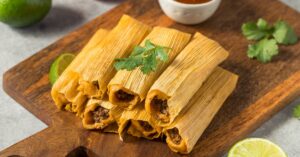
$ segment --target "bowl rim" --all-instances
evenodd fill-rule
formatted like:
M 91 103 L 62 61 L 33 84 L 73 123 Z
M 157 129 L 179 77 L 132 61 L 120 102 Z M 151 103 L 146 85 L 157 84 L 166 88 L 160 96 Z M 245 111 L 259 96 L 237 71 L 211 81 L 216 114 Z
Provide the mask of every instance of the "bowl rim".
M 208 2 L 196 4 L 190 4 L 179 2 L 175 0 L 162 0 L 165 1 L 169 1 L 169 2 L 174 4 L 175 5 L 183 7 L 191 7 L 189 8 L 193 7 L 191 8 L 197 7 L 208 6 L 218 2 L 219 1 L 221 0 L 211 0 Z

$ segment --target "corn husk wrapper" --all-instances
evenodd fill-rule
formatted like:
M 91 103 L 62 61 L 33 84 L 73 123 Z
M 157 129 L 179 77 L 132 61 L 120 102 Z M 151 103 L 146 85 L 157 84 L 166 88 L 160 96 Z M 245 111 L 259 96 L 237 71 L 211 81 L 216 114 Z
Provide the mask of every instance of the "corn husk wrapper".
M 187 106 L 189 101 L 216 67 L 228 57 L 229 53 L 224 49 L 216 42 L 210 39 L 199 33 L 197 33 L 193 39 L 175 59 L 172 63 L 162 74 L 155 82 L 149 91 L 145 103 L 145 108 L 148 113 L 156 120 L 156 124 L 163 127 L 171 124 L 172 122 L 181 111 L 183 109 Z M 167 109 L 168 113 L 164 116 L 160 117 L 160 112 L 159 108 L 155 105 L 151 104 L 155 99 L 163 100 L 167 101 Z
M 123 108 L 119 108 L 119 107 L 114 105 L 114 107 L 112 107 L 110 111 L 112 116 L 114 120 L 114 122 L 109 125 L 105 128 L 104 127 L 103 132 L 115 133 L 118 134 L 119 127 L 120 121 L 120 119 L 124 110 Z
M 114 107 L 109 101 L 105 101 L 93 99 L 90 99 L 88 102 L 84 112 L 82 121 L 84 129 L 103 129 L 111 124 L 115 122 L 114 115 L 113 116 L 110 110 Z M 101 107 L 105 109 L 109 110 L 109 117 L 105 119 L 100 121 L 101 122 L 96 122 L 93 117 L 94 117 L 95 111 L 98 107 Z
M 108 31 L 103 29 L 99 29 L 92 37 L 86 45 L 65 70 L 61 75 L 57 81 L 55 83 L 52 88 L 51 94 L 54 101 L 58 108 L 67 110 L 71 112 L 76 112 L 81 111 L 85 108 L 79 108 L 82 106 L 79 104 L 85 103 L 87 99 L 83 94 L 83 93 L 78 91 L 77 88 L 78 88 L 79 74 L 74 72 L 74 70 L 85 58 L 85 56 L 88 56 L 92 49 L 98 45 L 104 38 L 108 33 Z
M 119 124 L 119 128 L 118 130 L 121 140 L 123 140 L 123 138 L 126 134 L 127 133 L 133 136 L 138 137 L 142 137 L 148 139 L 153 139 L 157 138 L 161 136 L 162 128 L 154 125 L 155 124 L 151 121 L 151 117 L 144 109 L 144 105 L 138 105 L 137 107 L 132 110 L 124 110 L 120 119 L 118 123 Z M 152 130 L 148 130 L 143 127 L 140 122 L 144 123 L 151 126 Z
M 110 82 L 108 86 L 109 95 L 109 99 L 113 104 L 117 105 L 131 109 L 142 101 L 143 101 L 147 93 L 151 86 L 154 82 L 159 76 L 167 67 L 187 44 L 192 36 L 187 33 L 181 32 L 177 30 L 168 28 L 160 27 L 154 27 L 153 29 L 140 45 L 140 46 L 144 46 L 146 40 L 150 40 L 153 43 L 157 45 L 170 48 L 170 49 L 165 51 L 168 53 L 168 61 L 164 62 L 159 62 L 156 70 L 147 75 L 142 73 L 142 71 L 138 68 L 132 71 L 122 70 L 117 72 L 117 73 Z M 120 90 L 134 96 L 131 100 L 122 100 L 118 99 L 116 92 L 120 91 Z
M 189 102 L 189 108 L 185 108 L 171 125 L 163 129 L 164 134 L 166 134 L 167 138 L 166 140 L 168 145 L 172 151 L 179 152 L 185 154 L 189 153 L 193 148 L 200 137 L 204 131 L 208 126 L 212 120 L 215 115 L 221 107 L 224 102 L 236 87 L 238 76 L 232 73 L 221 68 L 217 68 L 205 82 L 201 88 L 200 88 Z M 177 129 L 181 138 L 180 144 L 175 144 L 171 139 L 170 134 L 167 132 L 173 129 Z

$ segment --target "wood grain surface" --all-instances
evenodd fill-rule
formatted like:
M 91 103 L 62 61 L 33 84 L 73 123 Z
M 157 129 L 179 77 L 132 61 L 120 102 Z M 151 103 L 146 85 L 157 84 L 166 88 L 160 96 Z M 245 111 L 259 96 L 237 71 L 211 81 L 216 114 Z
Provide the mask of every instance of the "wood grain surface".
M 28 110 L 48 125 L 48 128 L 0 152 L 0 156 L 8 156 L 15 155 L 32 157 L 86 156 L 114 157 L 125 156 L 136 157 L 141 156 L 145 157 L 162 156 L 180 156 L 168 149 L 166 144 L 161 141 L 147 141 L 143 139 L 132 139 L 121 143 L 117 135 L 100 133 L 96 131 L 88 131 L 83 129 L 79 118 L 70 113 L 59 111 L 55 106 L 50 96 L 50 86 L 47 73 L 52 62 L 61 52 L 78 52 L 98 28 L 112 28 L 124 13 L 128 14 L 152 26 L 160 25 L 174 28 L 191 33 L 198 31 L 214 39 L 230 51 L 230 58 L 221 66 L 239 75 L 240 79 L 236 90 L 226 102 L 203 135 L 189 156 L 206 157 L 220 156 L 234 143 L 253 131 L 259 126 L 279 111 L 286 105 L 300 94 L 300 44 L 287 47 L 280 47 L 281 53 L 271 63 L 262 64 L 254 60 L 250 60 L 246 55 L 248 41 L 241 35 L 240 28 L 243 22 L 254 20 L 261 17 L 273 22 L 279 19 L 283 19 L 289 22 L 300 35 L 300 14 L 276 0 L 260 0 L 258 4 L 256 0 L 223 0 L 219 9 L 211 19 L 199 25 L 187 26 L 175 23 L 163 14 L 156 0 L 129 0 L 103 15 L 90 22 L 66 36 L 17 65 L 5 73 L 3 85 L 6 92 Z

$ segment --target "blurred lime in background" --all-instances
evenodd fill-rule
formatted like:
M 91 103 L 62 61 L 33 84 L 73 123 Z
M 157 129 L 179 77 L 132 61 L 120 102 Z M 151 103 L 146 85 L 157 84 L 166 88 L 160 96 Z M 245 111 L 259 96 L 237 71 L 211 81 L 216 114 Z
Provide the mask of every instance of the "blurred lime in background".
M 49 11 L 51 7 L 52 1 L 50 0 L 0 0 L 0 21 L 9 25 L 13 27 L 23 27 L 31 25 L 40 21 L 46 16 Z

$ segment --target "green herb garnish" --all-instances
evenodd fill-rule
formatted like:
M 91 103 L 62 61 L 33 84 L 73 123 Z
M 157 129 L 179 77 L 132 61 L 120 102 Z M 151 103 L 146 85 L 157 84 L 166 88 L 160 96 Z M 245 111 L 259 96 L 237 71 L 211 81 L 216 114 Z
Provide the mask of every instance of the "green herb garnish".
M 274 30 L 273 35 L 276 40 L 279 44 L 289 45 L 290 44 L 295 44 L 298 40 L 298 38 L 293 29 L 289 24 L 283 21 L 278 21 L 277 23 L 276 21 L 274 28 L 275 26 L 275 32 Z
M 167 52 L 170 48 L 165 47 L 153 44 L 150 40 L 146 40 L 145 42 L 145 46 L 144 47 L 138 46 L 134 47 L 134 48 L 131 54 L 128 58 L 120 58 L 116 59 L 114 66 L 116 70 L 122 70 L 127 69 L 125 70 L 131 71 L 138 67 L 139 67 L 141 71 L 145 74 L 148 74 L 156 70 L 158 62 L 160 61 L 165 62 L 168 60 L 168 56 Z
M 253 45 L 249 45 L 249 47 L 247 53 L 248 57 L 251 58 L 256 58 L 260 61 L 264 63 L 271 61 L 272 57 L 278 54 L 278 46 L 276 42 L 276 40 L 272 39 L 262 39 L 257 43 Z
M 293 116 L 298 119 L 300 119 L 300 105 L 297 105 L 293 110 Z
M 298 39 L 298 38 L 293 29 L 287 22 L 281 20 L 277 21 L 274 25 L 270 25 L 267 21 L 261 18 L 255 23 L 253 22 L 248 22 L 243 24 L 242 27 L 242 32 L 245 37 L 249 40 L 259 41 L 256 43 L 248 45 L 248 49 L 247 53 L 249 58 L 255 58 L 260 61 L 264 63 L 271 61 L 272 57 L 276 56 L 279 52 L 278 44 L 289 45 L 297 43 Z
M 266 37 L 270 36 L 272 33 L 272 27 L 270 27 L 268 23 L 263 19 L 260 18 L 257 22 L 257 23 L 252 22 L 248 22 L 242 25 L 242 31 L 244 36 L 249 40 L 259 40 Z

